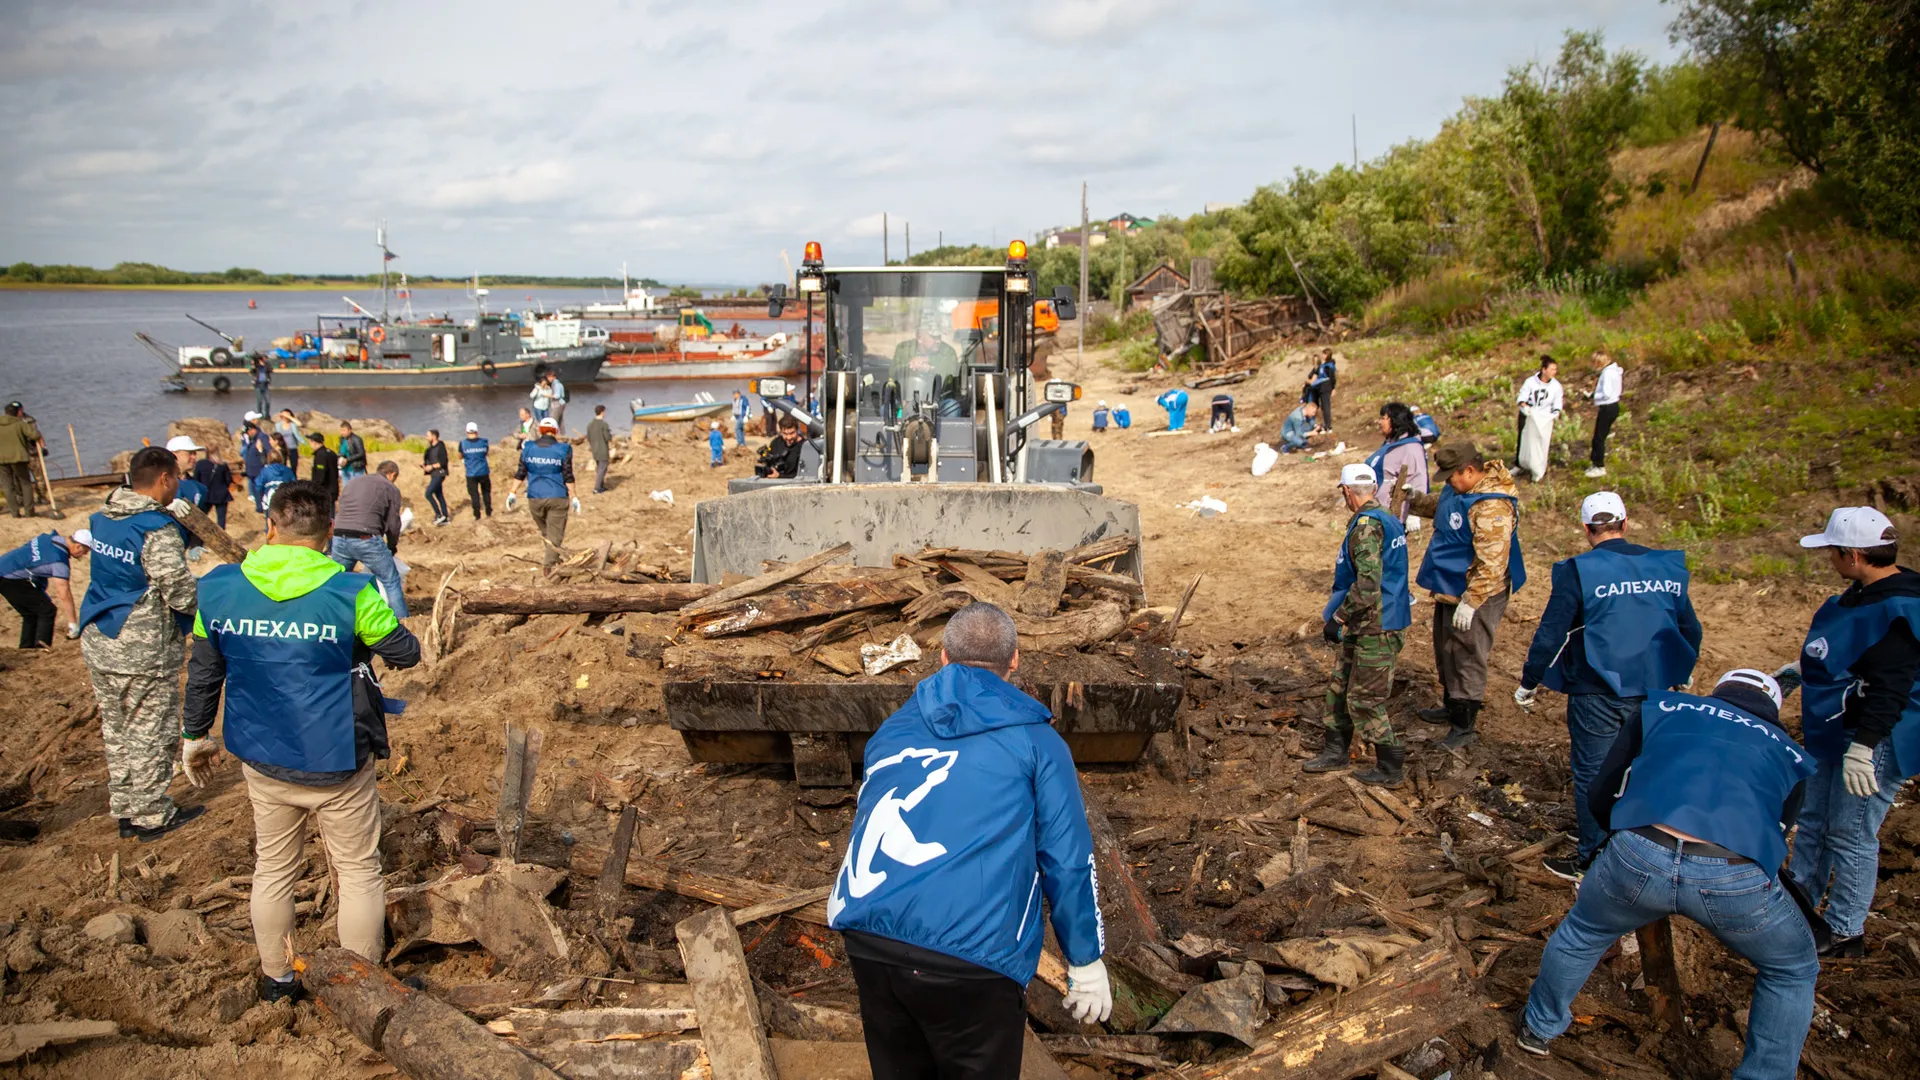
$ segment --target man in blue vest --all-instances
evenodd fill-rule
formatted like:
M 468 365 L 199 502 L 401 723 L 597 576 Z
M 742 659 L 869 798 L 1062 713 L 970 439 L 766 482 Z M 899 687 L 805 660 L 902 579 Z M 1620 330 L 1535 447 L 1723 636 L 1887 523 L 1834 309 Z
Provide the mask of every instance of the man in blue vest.
M 1347 768 L 1354 730 L 1375 747 L 1376 765 L 1356 775 L 1356 780 L 1395 789 L 1402 784 L 1406 749 L 1392 729 L 1387 713 L 1393 670 L 1412 616 L 1406 540 L 1400 521 L 1383 508 L 1374 496 L 1378 478 L 1366 463 L 1345 465 L 1340 476 L 1340 493 L 1352 515 L 1336 561 L 1332 596 L 1323 612 L 1325 638 L 1341 648 L 1340 662 L 1327 698 L 1326 735 L 1321 753 L 1303 765 L 1304 771 L 1317 773 Z
M 1523 709 L 1533 709 L 1540 685 L 1567 695 L 1567 720 L 1578 839 L 1575 857 L 1546 859 L 1546 869 L 1563 878 L 1576 881 L 1597 854 L 1607 835 L 1588 810 L 1588 791 L 1624 720 L 1638 713 L 1647 694 L 1690 684 L 1703 631 L 1692 607 L 1684 552 L 1648 549 L 1625 541 L 1626 507 L 1616 492 L 1597 492 L 1583 500 L 1581 519 L 1591 551 L 1552 566 L 1552 592 L 1532 642 L 1514 699 Z
M 78 637 L 79 630 L 70 581 L 72 559 L 83 559 L 89 550 L 90 532 L 78 529 L 70 540 L 56 532 L 45 533 L 0 556 L 0 594 L 19 614 L 22 620 L 19 649 L 44 649 L 52 647 L 57 617 L 65 619 L 68 638 Z
M 1112 1006 L 1089 826 L 1074 763 L 1045 706 L 1005 680 L 1018 665 L 1017 631 L 1007 613 L 978 602 L 955 612 L 943 632 L 941 669 L 921 682 L 906 705 L 886 720 L 868 742 L 853 831 L 827 906 L 831 926 L 843 935 L 857 984 L 868 1052 L 875 1078 L 989 1079 L 1019 1076 L 1025 1027 L 1025 988 L 1036 972 L 1044 937 L 1043 912 L 1047 912 L 1069 968 L 1065 1008 L 1082 1022 L 1108 1019 Z
M 182 758 L 189 780 L 197 786 L 222 747 L 208 737 L 225 694 L 224 749 L 242 762 L 257 833 L 250 911 L 263 972 L 259 995 L 264 1002 L 298 996 L 284 944 L 295 928 L 294 890 L 301 873 L 305 822 L 311 815 L 327 848 L 338 889 L 337 931 L 341 945 L 376 963 L 383 959 L 384 897 L 379 849 L 380 815 L 374 759 L 388 757 L 384 700 L 369 664 L 376 654 L 391 668 L 413 667 L 420 659 L 420 643 L 398 620 L 367 574 L 345 572 L 329 555 L 329 492 L 308 480 L 281 484 L 268 506 L 266 543 L 238 565 L 219 565 L 202 579 L 187 683 Z
M 1620 938 L 1664 916 L 1684 914 L 1756 968 L 1743 1060 L 1731 1074 L 1737 1080 L 1793 1080 L 1813 1010 L 1818 964 L 1813 927 L 1778 876 L 1791 826 L 1815 762 L 1778 723 L 1780 689 L 1772 678 L 1745 668 L 1724 674 L 1710 697 L 1654 692 L 1622 729 L 1592 791 L 1592 812 L 1612 834 L 1582 883 L 1572 909 L 1555 930 L 1544 952 L 1516 1038 L 1522 1051 L 1549 1056 L 1549 1042 L 1571 1025 L 1571 1005 L 1603 954 Z
M 199 815 L 205 807 L 177 808 L 167 794 L 180 728 L 179 672 L 185 658 L 185 636 L 197 603 L 197 583 L 187 564 L 182 533 L 167 508 L 176 498 L 179 476 L 174 455 L 151 445 L 135 452 L 128 467 L 128 485 L 111 492 L 102 511 L 92 515 L 88 532 L 93 559 L 90 582 L 78 615 L 82 650 L 100 712 L 108 775 L 109 807 L 120 823 L 120 835 L 150 842 Z
M 1833 570 L 1850 584 L 1843 594 L 1828 599 L 1814 616 L 1799 661 L 1776 674 L 1804 680 L 1801 729 L 1817 764 L 1799 820 L 1791 871 L 1798 884 L 1815 899 L 1823 898 L 1835 938 L 1823 956 L 1864 957 L 1864 924 L 1878 879 L 1879 831 L 1904 780 L 1920 772 L 1920 662 L 1920 574 L 1898 565 L 1898 535 L 1890 519 L 1870 506 L 1835 509 L 1824 532 L 1802 538 L 1802 547 L 1827 549 Z
M 1504 462 L 1486 459 L 1471 442 L 1455 441 L 1440 445 L 1434 456 L 1440 484 L 1437 494 L 1412 496 L 1407 505 L 1409 513 L 1432 519 L 1435 526 L 1415 582 L 1432 593 L 1435 604 L 1433 634 L 1436 666 L 1444 696 L 1441 709 L 1419 711 L 1421 719 L 1451 725 L 1441 742 L 1449 748 L 1460 748 L 1476 739 L 1477 716 L 1483 707 L 1490 653 L 1511 593 L 1519 590 L 1527 579 L 1517 532 L 1518 507 L 1517 488 Z
M 492 516 L 490 461 L 489 457 L 490 445 L 488 440 L 482 437 L 477 423 L 468 422 L 465 428 L 465 438 L 457 445 L 462 457 L 472 515 L 476 522 L 481 518 L 483 509 L 487 518 Z
M 543 567 L 549 568 L 560 559 L 570 509 L 578 513 L 580 506 L 575 490 L 572 445 L 558 441 L 559 424 L 551 417 L 545 417 L 537 423 L 538 438 L 522 445 L 519 463 L 506 504 L 508 511 L 515 508 L 523 482 L 526 488 L 529 513 L 544 539 Z

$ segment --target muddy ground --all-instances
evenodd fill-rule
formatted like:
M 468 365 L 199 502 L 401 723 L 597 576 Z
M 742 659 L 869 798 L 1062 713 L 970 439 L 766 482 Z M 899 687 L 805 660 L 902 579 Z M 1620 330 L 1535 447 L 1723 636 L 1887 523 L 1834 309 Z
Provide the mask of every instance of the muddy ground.
M 1315 747 L 1331 651 L 1318 640 L 1318 618 L 1345 516 L 1333 489 L 1339 465 L 1360 453 L 1311 461 L 1291 455 L 1263 479 L 1249 474 L 1255 441 L 1275 437 L 1305 365 L 1276 363 L 1235 393 L 1241 432 L 1205 434 L 1206 392 L 1195 392 L 1189 434 L 1168 434 L 1152 400 L 1163 385 L 1104 369 L 1095 353 L 1082 371 L 1087 397 L 1068 422 L 1069 437 L 1087 437 L 1093 400 L 1127 401 L 1136 426 L 1096 437 L 1097 479 L 1142 510 L 1149 603 L 1169 606 L 1196 576 L 1202 578 L 1178 643 L 1190 653 L 1188 696 L 1176 731 L 1158 737 L 1139 766 L 1087 770 L 1086 787 L 1112 820 L 1169 936 L 1218 936 L 1234 904 L 1261 891 L 1254 872 L 1291 844 L 1293 815 L 1309 805 L 1360 813 L 1340 779 L 1301 775 L 1298 764 Z M 3 817 L 40 823 L 37 841 L 0 848 L 0 953 L 7 960 L 0 1023 L 76 1018 L 115 1020 L 122 1035 L 46 1051 L 0 1072 L 33 1077 L 376 1077 L 392 1071 L 313 1006 L 258 1005 L 245 902 L 193 901 L 217 880 L 251 871 L 249 803 L 231 762 L 201 791 L 175 780 L 176 798 L 209 805 L 207 817 L 152 845 L 119 840 L 108 813 L 97 718 L 77 644 L 61 640 L 51 653 L 0 652 L 7 707 L 0 776 L 28 779 L 32 800 Z M 380 785 L 391 814 L 393 883 L 417 882 L 441 870 L 409 811 L 422 806 L 490 822 L 500 789 L 505 723 L 542 727 L 546 746 L 531 807 L 551 843 L 603 846 L 624 801 L 641 809 L 633 857 L 800 888 L 827 884 L 845 844 L 851 805 L 800 797 L 786 768 L 693 764 L 661 712 L 661 620 L 561 616 L 461 618 L 448 657 L 385 679 L 386 692 L 409 703 L 390 723 L 395 756 Z M 1561 700 L 1526 715 L 1507 699 L 1546 596 L 1546 565 L 1581 548 L 1573 523 L 1527 518 L 1522 529 L 1536 584 L 1516 596 L 1500 635 L 1481 742 L 1457 756 L 1425 743 L 1440 731 L 1410 715 L 1436 698 L 1425 604 L 1418 606 L 1396 683 L 1394 723 L 1413 739 L 1413 783 L 1400 794 L 1451 837 L 1456 859 L 1512 850 L 1574 827 Z M 1489 1007 L 1409 1066 L 1420 1076 L 1592 1076 L 1566 1059 L 1516 1062 L 1507 1033 L 1554 920 L 1571 903 L 1571 888 L 1527 862 L 1496 883 L 1450 881 L 1438 838 L 1420 834 L 1365 839 L 1314 828 L 1310 853 L 1385 902 L 1422 916 L 1463 915 Z M 1869 1079 L 1919 1075 L 1920 809 L 1907 802 L 1888 820 L 1868 958 L 1824 967 L 1818 1020 L 1803 1059 L 1808 1076 Z M 1721 1074 L 1736 1060 L 1751 972 L 1695 926 L 1679 925 L 1680 960 L 1696 1037 L 1682 1056 L 1653 1034 L 1633 957 L 1608 961 L 1591 981 L 1569 1040 L 1612 1075 Z M 751 451 L 730 450 L 725 469 L 708 469 L 705 439 L 676 427 L 635 445 L 569 530 L 568 546 L 637 542 L 639 559 L 685 571 L 694 505 L 751 468 Z M 416 527 L 402 545 L 417 634 L 447 572 L 455 587 L 537 583 L 540 544 L 526 515 L 504 513 L 475 524 L 455 478 L 453 525 Z M 592 881 L 577 875 L 556 897 L 577 947 L 568 974 L 621 980 L 678 979 L 672 924 L 698 906 L 677 896 L 629 888 L 624 917 L 610 928 L 587 916 Z M 1788 661 L 1824 591 L 1810 585 L 1695 584 L 1695 601 L 1707 631 L 1701 673 Z M 833 934 L 778 919 L 746 935 L 755 974 L 800 1002 L 853 1007 L 853 982 Z M 473 945 L 417 949 L 393 965 L 437 991 L 515 976 Z M 1365 354 L 1343 367 L 1338 433 L 1356 446 L 1376 445 Z M 115 910 L 139 917 L 144 943 L 106 944 L 81 932 L 89 918 Z M 191 905 L 204 914 L 205 934 L 155 934 L 159 913 Z M 328 904 L 302 918 L 298 949 L 332 943 Z M 1333 904 L 1319 916 L 1324 927 L 1377 925 L 1370 911 Z M 1138 1067 L 1090 1059 L 1066 1062 L 1076 1077 L 1140 1075 Z M 415 455 L 379 454 L 401 460 L 403 490 L 426 521 Z M 50 523 L 0 519 L 0 546 L 13 547 Z M 1219 1059 L 1232 1051 L 1203 1037 L 1170 1046 L 1186 1058 Z M 259 541 L 259 518 L 236 503 L 232 532 L 244 544 Z M 582 1001 L 618 1001 L 625 983 L 587 981 Z M 1227 503 L 1227 513 L 1204 517 L 1180 506 L 1208 494 Z M 0 641 L 16 633 L 13 613 L 0 610 Z M 309 848 L 318 885 L 325 856 Z M 648 496 L 671 488 L 672 506 Z

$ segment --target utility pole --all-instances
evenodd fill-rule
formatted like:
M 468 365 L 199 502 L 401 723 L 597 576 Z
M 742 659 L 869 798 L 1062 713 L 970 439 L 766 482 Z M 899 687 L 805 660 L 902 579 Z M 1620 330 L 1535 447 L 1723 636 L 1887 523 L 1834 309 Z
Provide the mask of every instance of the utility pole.
M 1084 331 L 1087 319 L 1088 279 L 1089 222 L 1087 200 L 1087 185 L 1083 180 L 1082 195 L 1080 241 L 1080 268 L 1079 309 L 1076 314 L 1076 352 L 1075 373 L 1077 378 L 1084 357 Z
M 911 223 L 909 221 L 904 223 L 905 245 L 905 261 L 910 262 L 912 253 L 911 244 Z
M 1351 114 L 1352 122 L 1353 167 L 1357 173 L 1358 167 L 1357 134 L 1357 113 Z
M 890 265 L 890 254 L 889 250 L 890 240 L 890 225 L 887 213 L 883 211 L 883 255 L 882 266 Z
M 937 238 L 936 249 L 944 247 L 944 237 L 943 230 L 937 230 Z

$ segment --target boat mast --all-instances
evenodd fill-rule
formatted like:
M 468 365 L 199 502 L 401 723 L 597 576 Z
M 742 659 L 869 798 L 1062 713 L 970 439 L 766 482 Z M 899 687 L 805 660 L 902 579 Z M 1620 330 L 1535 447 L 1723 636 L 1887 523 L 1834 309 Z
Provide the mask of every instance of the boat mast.
M 387 247 L 385 223 L 383 218 L 377 225 L 376 234 L 376 244 L 381 252 L 380 277 L 382 296 L 382 322 L 388 321 L 390 316 L 389 295 L 388 264 L 393 257 Z

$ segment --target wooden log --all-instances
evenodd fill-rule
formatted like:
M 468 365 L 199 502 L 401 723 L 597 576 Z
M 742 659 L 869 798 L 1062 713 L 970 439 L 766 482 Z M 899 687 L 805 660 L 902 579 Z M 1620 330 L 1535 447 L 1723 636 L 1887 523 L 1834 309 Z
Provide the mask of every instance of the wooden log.
M 488 1032 L 458 1010 L 425 993 L 408 988 L 364 958 L 344 949 L 327 949 L 297 959 L 294 967 L 308 993 L 320 1000 L 336 1021 L 405 1076 L 417 1080 L 560 1080 L 559 1074 Z
M 1323 993 L 1259 1030 L 1253 1051 L 1234 1060 L 1178 1073 L 1181 1080 L 1339 1080 L 1372 1070 L 1380 1061 L 1401 1055 L 1478 1013 L 1481 1004 L 1464 977 L 1450 947 L 1436 942 L 1398 957 L 1370 979 L 1346 994 Z M 1162 1073 L 1169 1080 L 1176 1074 Z
M 1022 648 L 1038 651 L 1071 651 L 1112 639 L 1124 631 L 1128 622 L 1128 613 L 1119 603 L 1105 602 L 1047 618 L 1035 618 L 1013 613 Z
M 702 1040 L 712 1063 L 714 1075 L 736 1080 L 780 1080 L 761 1016 L 741 941 L 730 915 L 724 908 L 714 907 L 679 922 L 675 929 L 698 1016 Z
M 525 824 L 527 805 L 534 783 L 543 735 L 539 729 L 523 729 L 509 722 L 506 732 L 505 762 L 499 802 L 496 808 L 495 821 L 501 856 L 511 862 L 517 862 Z
M 1305 816 L 1314 825 L 1360 836 L 1392 836 L 1397 830 L 1396 823 L 1335 811 L 1316 808 Z
M 1640 954 L 1642 972 L 1654 1016 L 1672 1033 L 1685 1032 L 1684 992 L 1677 969 L 1670 918 L 1662 917 L 1636 931 Z
M 684 605 L 700 600 L 714 591 L 714 586 L 699 584 L 594 584 L 556 585 L 533 588 L 499 586 L 463 591 L 461 603 L 462 612 L 475 615 L 508 614 L 514 615 L 652 613 L 679 611 Z
M 1016 609 L 1024 614 L 1035 617 L 1048 617 L 1057 613 L 1067 581 L 1065 558 L 1064 553 L 1056 550 L 1041 550 L 1030 559 L 1026 573 L 1025 583 L 1016 600 Z
M 640 860 L 627 864 L 624 875 L 626 883 L 636 887 L 671 892 L 733 909 L 784 901 L 801 890 L 782 884 L 769 884 L 742 878 L 698 872 L 648 860 Z M 605 860 L 608 850 L 585 844 L 575 846 L 571 867 L 573 873 L 586 877 L 593 877 Z M 824 900 L 785 912 L 789 917 L 823 926 L 828 925 Z
M 853 578 L 817 584 L 793 584 L 708 609 L 686 621 L 703 638 L 721 637 L 809 619 L 827 617 L 904 602 L 921 595 L 920 574 L 911 571 L 911 576 Z M 910 572 L 893 571 L 900 576 Z
M 1010 612 L 1015 609 L 1018 592 L 994 575 L 967 561 L 956 559 L 947 559 L 940 563 L 943 569 L 954 576 L 963 588 L 979 601 L 996 605 Z
M 119 1033 L 118 1025 L 111 1021 L 82 1020 L 0 1025 L 0 1063 L 12 1062 L 47 1046 L 62 1045 L 95 1038 L 111 1037 Z
M 786 914 L 809 905 L 823 903 L 831 892 L 831 886 L 823 886 L 810 889 L 802 890 L 786 897 L 753 905 L 733 911 L 732 917 L 737 927 L 765 918 Z
M 1092 588 L 1108 589 L 1124 593 L 1137 598 L 1144 596 L 1144 586 L 1130 575 L 1120 574 L 1078 565 L 1067 565 L 1066 572 L 1068 582 Z
M 1296 823 L 1296 831 L 1291 843 L 1290 849 L 1293 875 L 1305 874 L 1309 869 L 1309 820 L 1301 816 Z
M 196 507 L 188 505 L 183 512 L 176 515 L 181 524 L 196 536 L 211 551 L 226 563 L 238 563 L 243 561 L 248 554 L 247 549 L 234 540 L 207 515 Z
M 722 589 L 682 609 L 683 616 L 696 614 L 735 600 L 751 596 L 800 577 L 852 552 L 852 543 L 842 543 L 800 561 Z
M 1082 545 L 1067 553 L 1067 563 L 1074 565 L 1088 565 L 1123 555 L 1133 550 L 1138 545 L 1138 538 L 1130 534 L 1121 534 Z
M 594 889 L 604 916 L 611 918 L 619 905 L 624 885 L 624 870 L 629 860 L 633 835 L 637 826 L 638 808 L 629 802 L 623 809 L 615 830 L 606 860 L 602 867 Z

